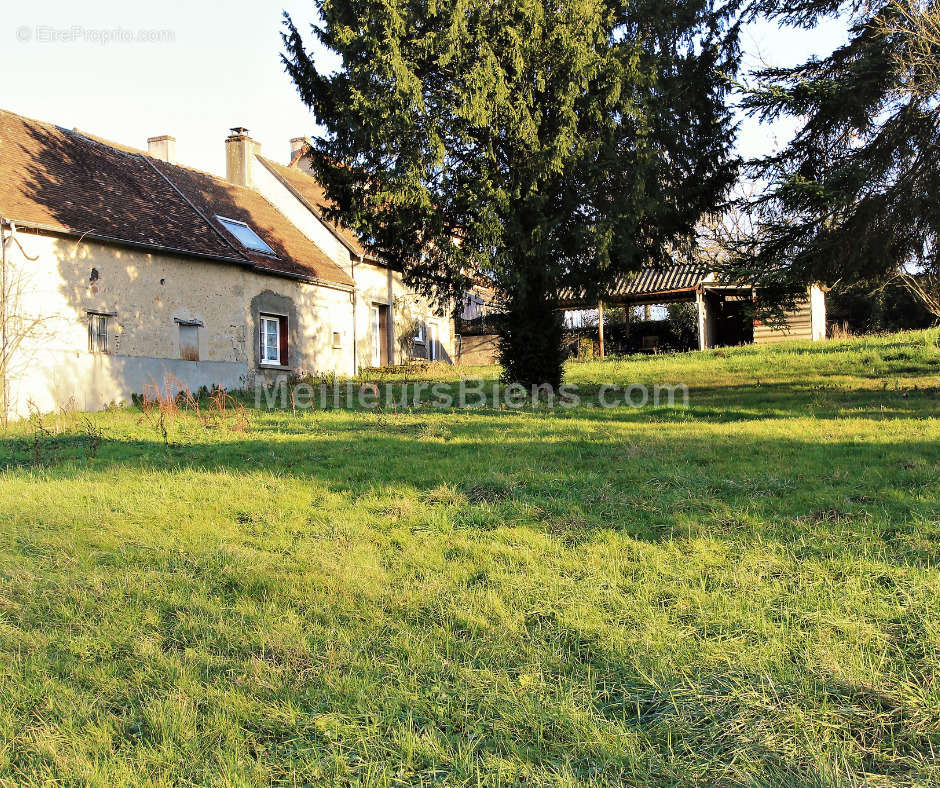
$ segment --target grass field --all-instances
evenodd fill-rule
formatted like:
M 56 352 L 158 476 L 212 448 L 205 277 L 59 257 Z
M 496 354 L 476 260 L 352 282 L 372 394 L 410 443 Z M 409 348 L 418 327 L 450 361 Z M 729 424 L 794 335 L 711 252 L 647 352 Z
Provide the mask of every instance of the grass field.
M 577 410 L 249 412 L 249 426 L 228 418 L 209 430 L 190 412 L 168 420 L 166 437 L 136 409 L 50 416 L 0 434 L 0 687 L 0 784 L 141 785 L 940 785 L 940 348 L 934 331 L 813 345 L 801 344 L 571 364 L 566 377 L 589 392 Z M 591 408 L 594 387 L 607 382 L 688 383 L 688 408 Z M 451 381 L 459 372 L 442 368 L 432 374 Z

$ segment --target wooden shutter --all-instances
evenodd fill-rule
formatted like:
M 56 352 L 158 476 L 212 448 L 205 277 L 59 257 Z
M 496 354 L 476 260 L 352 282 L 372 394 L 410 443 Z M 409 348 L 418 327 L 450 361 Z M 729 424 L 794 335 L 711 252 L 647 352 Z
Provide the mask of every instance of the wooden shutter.
M 180 323 L 179 328 L 180 359 L 190 361 L 199 361 L 199 340 L 198 335 L 199 327 L 195 325 Z
M 288 319 L 284 316 L 279 317 L 280 364 L 284 366 L 289 366 L 288 355 Z

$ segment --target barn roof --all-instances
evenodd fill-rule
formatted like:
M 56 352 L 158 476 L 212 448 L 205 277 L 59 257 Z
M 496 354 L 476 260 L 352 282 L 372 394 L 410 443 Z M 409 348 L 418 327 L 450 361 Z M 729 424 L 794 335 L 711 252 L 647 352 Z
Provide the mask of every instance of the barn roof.
M 611 302 L 647 300 L 659 296 L 664 297 L 673 296 L 694 291 L 699 285 L 711 279 L 711 275 L 704 267 L 688 264 L 664 266 L 647 266 L 632 274 L 622 277 L 603 300 Z M 572 289 L 565 289 L 559 297 L 562 304 L 570 306 L 591 306 L 584 295 Z

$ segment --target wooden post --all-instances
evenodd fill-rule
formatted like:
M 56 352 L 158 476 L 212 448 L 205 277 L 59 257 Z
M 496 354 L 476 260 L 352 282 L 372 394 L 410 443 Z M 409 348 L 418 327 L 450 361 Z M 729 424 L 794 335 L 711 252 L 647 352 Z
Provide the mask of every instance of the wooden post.
M 701 289 L 696 289 L 696 301 L 698 324 L 698 328 L 699 350 L 704 350 L 708 348 L 707 333 L 707 306 Z
M 604 309 L 603 302 L 599 301 L 598 304 L 598 316 L 599 338 L 599 352 L 601 360 L 605 358 L 605 347 L 604 324 Z

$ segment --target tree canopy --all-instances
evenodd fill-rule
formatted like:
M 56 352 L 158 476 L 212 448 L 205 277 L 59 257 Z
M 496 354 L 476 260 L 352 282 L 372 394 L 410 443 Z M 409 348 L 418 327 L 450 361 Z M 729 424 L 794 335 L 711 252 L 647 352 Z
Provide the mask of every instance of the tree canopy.
M 784 23 L 808 28 L 827 16 L 839 15 L 849 20 L 849 39 L 826 58 L 810 60 L 792 68 L 767 68 L 756 73 L 754 87 L 745 97 L 745 107 L 769 122 L 786 115 L 803 119 L 800 129 L 786 149 L 754 163 L 752 175 L 767 186 L 747 204 L 753 214 L 755 232 L 735 250 L 731 268 L 737 274 L 784 294 L 795 294 L 811 283 L 882 281 L 899 276 L 929 301 L 928 290 L 938 282 L 937 235 L 940 228 L 940 110 L 937 78 L 940 47 L 934 0 L 890 0 L 874 3 L 803 0 L 787 5 L 770 0 L 755 5 L 755 11 Z
M 714 208 L 735 176 L 734 131 L 726 101 L 727 78 L 737 67 L 736 29 L 716 0 L 569 0 L 563 3 L 529 0 L 315 0 L 320 17 L 312 36 L 339 57 L 340 68 L 329 74 L 315 60 L 289 16 L 286 20 L 284 65 L 325 132 L 314 138 L 314 167 L 335 207 L 335 215 L 358 231 L 370 248 L 404 269 L 406 280 L 446 308 L 474 274 L 489 275 L 506 301 L 500 349 L 507 377 L 525 384 L 561 382 L 561 320 L 554 304 L 562 287 L 601 297 L 623 274 L 667 257 L 681 240 L 690 238 L 703 212 Z

